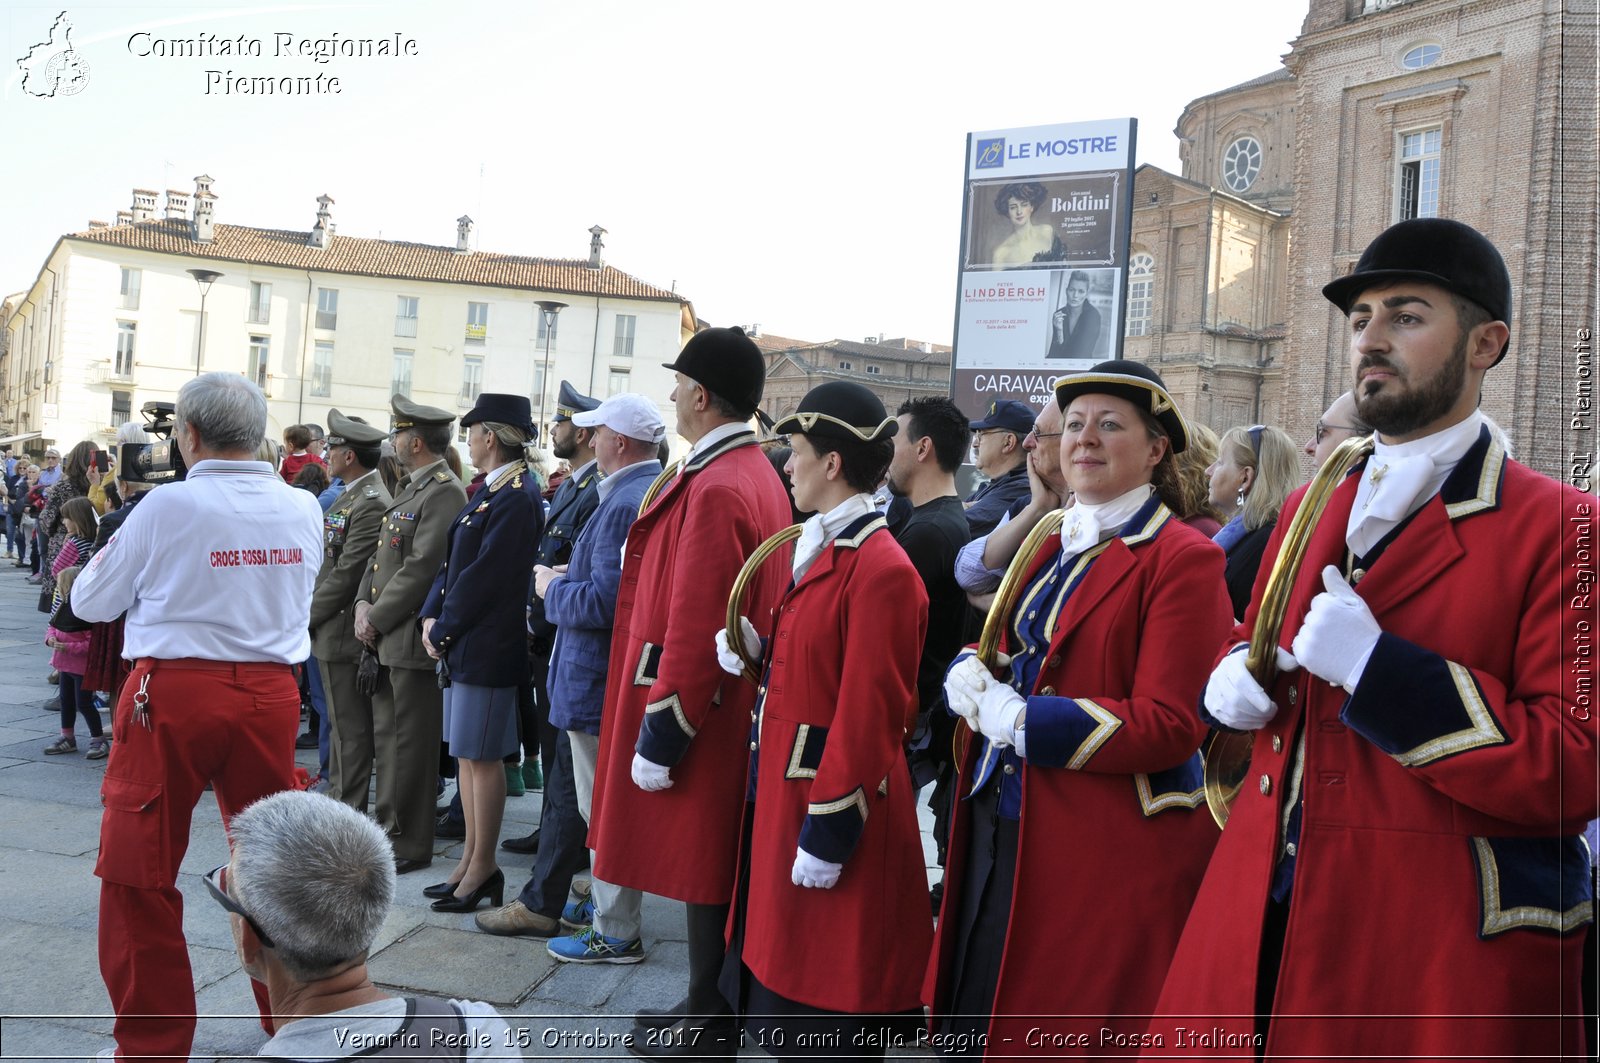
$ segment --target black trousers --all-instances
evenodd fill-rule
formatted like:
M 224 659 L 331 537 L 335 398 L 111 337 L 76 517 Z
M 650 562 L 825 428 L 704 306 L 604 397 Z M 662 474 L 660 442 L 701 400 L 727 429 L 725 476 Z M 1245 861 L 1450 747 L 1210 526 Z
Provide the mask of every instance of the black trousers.
M 576 795 L 570 742 L 565 732 L 560 732 L 548 746 L 553 755 L 546 773 L 539 824 L 539 845 L 530 877 L 517 899 L 529 910 L 558 919 L 569 895 L 573 877 L 588 863 L 585 848 L 586 826 L 579 812 Z
M 1010 916 L 1019 838 L 1019 822 L 998 815 L 1000 791 L 999 772 L 972 800 L 959 907 L 954 914 L 956 938 L 950 1012 L 938 1018 L 939 1030 L 948 1036 L 948 1044 L 970 1046 L 964 1050 L 948 1048 L 947 1055 L 979 1057 L 984 1054 L 983 1044 L 994 1010 L 999 971 Z

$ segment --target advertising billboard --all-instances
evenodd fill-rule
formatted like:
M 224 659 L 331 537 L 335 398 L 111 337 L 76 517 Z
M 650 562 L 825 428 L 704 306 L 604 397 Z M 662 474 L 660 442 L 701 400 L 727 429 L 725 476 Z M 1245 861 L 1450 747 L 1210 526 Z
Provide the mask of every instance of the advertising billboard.
M 974 418 L 998 399 L 1019 399 L 1040 407 L 1048 399 L 1057 377 L 1121 355 L 1136 122 L 1128 118 L 973 133 L 968 135 L 952 398 Z

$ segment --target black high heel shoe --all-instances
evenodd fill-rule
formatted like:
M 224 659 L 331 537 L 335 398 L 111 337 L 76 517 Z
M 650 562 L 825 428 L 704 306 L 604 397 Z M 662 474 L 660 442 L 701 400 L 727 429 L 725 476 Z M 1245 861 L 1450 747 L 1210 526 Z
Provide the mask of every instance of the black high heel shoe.
M 436 899 L 451 896 L 460 882 L 442 882 L 425 887 L 422 892 L 424 896 Z
M 490 898 L 492 907 L 500 907 L 503 903 L 505 877 L 502 870 L 498 869 L 466 897 L 457 897 L 453 893 L 434 901 L 431 907 L 433 911 L 450 912 L 469 912 L 475 910 L 485 898 Z

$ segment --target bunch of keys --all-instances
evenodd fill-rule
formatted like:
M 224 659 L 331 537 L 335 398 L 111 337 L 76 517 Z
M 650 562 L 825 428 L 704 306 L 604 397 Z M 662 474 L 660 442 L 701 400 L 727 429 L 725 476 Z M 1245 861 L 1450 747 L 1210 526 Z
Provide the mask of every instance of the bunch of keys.
M 133 697 L 134 713 L 134 719 L 148 731 L 151 730 L 149 711 L 149 696 L 147 690 L 150 674 L 146 674 L 140 677 L 139 687 Z

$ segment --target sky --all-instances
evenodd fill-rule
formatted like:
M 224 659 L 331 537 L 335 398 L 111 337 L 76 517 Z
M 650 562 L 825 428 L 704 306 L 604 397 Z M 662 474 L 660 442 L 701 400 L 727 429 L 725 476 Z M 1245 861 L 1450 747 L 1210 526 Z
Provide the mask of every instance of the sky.
M 9 149 L 0 245 L 0 291 L 28 288 L 58 237 L 129 207 L 133 187 L 192 192 L 194 175 L 213 176 L 217 223 L 309 231 L 320 193 L 331 195 L 338 233 L 454 246 L 456 217 L 471 215 L 478 249 L 557 258 L 587 258 L 590 226 L 603 225 L 609 265 L 690 299 L 702 320 L 810 340 L 902 336 L 948 344 L 954 327 L 966 133 L 975 131 L 1131 116 L 1138 120 L 1137 162 L 1180 171 L 1174 125 L 1188 101 L 1274 70 L 1304 20 L 1304 0 L 1236 0 L 1225 7 L 1182 0 L 985 5 L 867 0 L 812 0 L 804 4 L 622 0 L 281 5 L 130 2 L 91 5 L 5 4 L 0 126 Z M 45 41 L 63 9 L 86 77 L 74 94 L 42 98 L 26 93 L 16 61 Z M 239 78 L 337 77 L 339 92 L 262 96 L 228 92 L 227 72 Z M 414 55 L 316 58 L 298 53 L 303 42 L 398 37 Z M 259 41 L 261 55 L 162 55 L 170 42 L 202 40 Z

